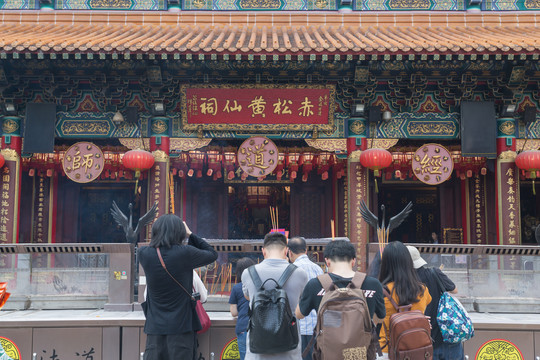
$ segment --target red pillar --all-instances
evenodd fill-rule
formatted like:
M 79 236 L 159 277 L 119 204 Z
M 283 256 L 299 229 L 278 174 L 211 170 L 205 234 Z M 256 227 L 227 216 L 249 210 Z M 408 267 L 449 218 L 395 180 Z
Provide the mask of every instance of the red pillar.
M 513 132 L 509 135 L 499 133 L 497 140 L 497 151 L 498 155 L 497 160 L 496 176 L 497 206 L 497 241 L 499 245 L 517 245 L 521 244 L 520 208 L 519 179 L 519 170 L 515 164 L 516 152 L 516 140 Z M 498 120 L 498 129 L 504 129 L 509 126 L 501 126 L 504 122 L 515 126 L 515 120 L 512 118 L 502 118 Z
M 147 204 L 148 210 L 154 203 L 158 203 L 158 211 L 155 218 L 170 212 L 169 163 L 170 143 L 168 133 L 169 120 L 165 117 L 156 117 L 152 119 L 152 134 L 150 140 L 150 150 L 154 156 L 155 163 L 149 172 L 148 191 L 148 199 Z

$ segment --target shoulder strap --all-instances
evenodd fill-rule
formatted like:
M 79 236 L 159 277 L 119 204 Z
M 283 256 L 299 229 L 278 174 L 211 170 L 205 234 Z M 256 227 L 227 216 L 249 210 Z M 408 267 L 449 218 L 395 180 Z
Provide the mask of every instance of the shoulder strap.
M 280 288 L 282 288 L 292 274 L 297 268 L 298 267 L 293 264 L 289 264 L 285 270 L 282 274 L 278 281 L 277 286 Z
M 356 271 L 348 287 L 353 287 L 357 289 L 361 289 L 361 287 L 366 277 L 366 275 L 367 274 Z
M 320 275 L 317 278 L 320 282 L 322 286 L 322 287 L 325 291 L 326 292 L 330 291 L 331 287 L 334 285 L 331 276 L 327 273 Z
M 446 290 L 446 289 L 441 280 L 435 268 L 430 268 L 429 270 L 435 279 L 438 285 L 440 290 L 440 294 L 443 294 Z
M 257 289 L 262 289 L 263 285 L 258 273 L 257 272 L 255 268 L 255 265 L 253 265 L 248 268 L 249 273 L 256 288 Z
M 383 292 L 384 296 L 386 296 L 389 300 L 393 306 L 397 313 L 398 311 L 399 313 L 399 307 L 398 305 L 389 293 L 386 287 L 383 287 Z
M 158 257 L 162 266 L 167 273 L 186 293 L 191 299 L 191 300 L 195 301 L 196 299 L 185 289 L 183 285 L 174 278 L 167 269 L 161 254 L 160 249 L 158 246 L 156 249 Z

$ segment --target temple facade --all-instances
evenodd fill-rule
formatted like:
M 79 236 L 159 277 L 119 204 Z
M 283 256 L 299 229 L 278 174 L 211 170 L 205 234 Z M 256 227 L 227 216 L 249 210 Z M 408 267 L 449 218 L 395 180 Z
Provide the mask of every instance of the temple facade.
M 195 232 L 210 239 L 255 239 L 276 228 L 311 239 L 345 235 L 358 245 L 359 256 L 365 256 L 365 244 L 378 240 L 359 214 L 362 199 L 378 217 L 396 215 L 411 201 L 414 211 L 389 238 L 406 242 L 519 245 L 536 242 L 534 231 L 540 220 L 540 202 L 533 191 L 537 168 L 518 169 L 514 160 L 519 153 L 540 148 L 540 85 L 539 2 L 406 0 L 252 1 L 91 1 L 82 3 L 69 0 L 29 2 L 2 2 L 0 54 L 0 99 L 3 111 L 0 243 L 75 243 L 126 242 L 123 233 L 109 213 L 113 199 L 126 214 L 131 202 L 134 222 L 157 202 L 159 215 L 173 212 L 187 221 Z M 146 172 L 122 161 L 126 153 L 137 148 L 153 154 L 153 165 Z M 361 154 L 375 149 L 368 167 Z M 392 155 L 389 164 L 379 164 L 381 153 Z M 149 235 L 141 232 L 141 242 Z

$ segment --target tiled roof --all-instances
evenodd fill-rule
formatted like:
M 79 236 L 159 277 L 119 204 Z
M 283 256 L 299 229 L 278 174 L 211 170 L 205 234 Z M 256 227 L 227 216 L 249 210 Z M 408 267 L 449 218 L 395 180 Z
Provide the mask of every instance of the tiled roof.
M 540 50 L 540 28 L 535 13 L 522 12 L 502 13 L 431 12 L 397 13 L 390 12 L 338 13 L 279 13 L 259 12 L 255 13 L 193 12 L 174 13 L 164 12 L 138 12 L 58 11 L 50 12 L 28 11 L 2 11 L 0 21 L 3 25 L 0 30 L 0 52 L 9 53 L 155 53 L 178 53 L 211 54 L 227 53 L 260 54 L 432 54 L 472 53 L 485 54 L 517 53 L 538 54 Z

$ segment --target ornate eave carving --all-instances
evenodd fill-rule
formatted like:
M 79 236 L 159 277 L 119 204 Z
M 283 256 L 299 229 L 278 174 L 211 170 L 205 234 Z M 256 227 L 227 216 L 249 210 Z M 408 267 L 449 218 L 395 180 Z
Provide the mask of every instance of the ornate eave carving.
M 202 148 L 209 145 L 212 140 L 211 138 L 200 139 L 196 138 L 170 138 L 170 151 L 188 151 L 197 149 Z M 139 149 L 143 148 L 148 149 L 149 147 L 149 138 L 144 138 L 144 147 L 140 138 L 119 138 L 120 143 L 126 147 L 130 149 Z
M 334 152 L 344 152 L 347 150 L 347 146 L 346 139 L 305 139 L 306 143 L 311 147 L 315 148 L 319 150 Z
M 149 147 L 149 138 L 143 138 L 145 139 L 137 138 L 119 138 L 120 143 L 131 150 L 136 149 L 148 149 Z
M 212 140 L 211 138 L 197 139 L 199 138 L 170 138 L 170 147 L 171 151 L 188 151 L 197 149 L 202 148 L 210 144 Z
M 394 146 L 398 143 L 399 139 L 367 139 L 367 148 L 380 148 L 388 150 L 389 149 Z
M 540 149 L 540 139 L 517 139 L 516 146 L 517 150 L 519 151 L 536 150 Z

